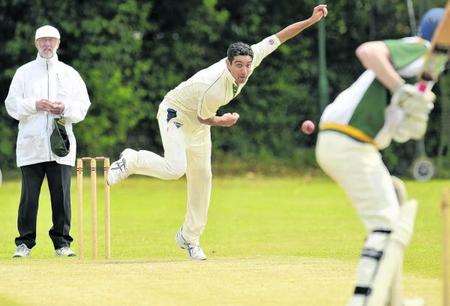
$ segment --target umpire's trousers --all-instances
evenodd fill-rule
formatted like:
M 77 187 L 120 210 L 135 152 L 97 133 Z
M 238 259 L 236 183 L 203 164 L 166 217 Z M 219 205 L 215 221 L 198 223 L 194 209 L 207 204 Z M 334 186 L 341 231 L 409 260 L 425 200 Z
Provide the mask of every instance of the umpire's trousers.
M 36 226 L 39 198 L 40 192 L 44 177 L 46 176 L 50 192 L 52 212 L 52 221 L 53 225 L 49 231 L 50 239 L 51 237 L 55 249 L 70 245 L 73 239 L 69 234 L 70 229 L 71 217 L 70 186 L 72 167 L 67 165 L 62 165 L 55 162 L 45 162 L 21 167 L 22 177 L 22 186 L 17 225 L 20 236 L 14 240 L 17 246 L 23 243 L 29 248 L 35 247 L 36 241 Z

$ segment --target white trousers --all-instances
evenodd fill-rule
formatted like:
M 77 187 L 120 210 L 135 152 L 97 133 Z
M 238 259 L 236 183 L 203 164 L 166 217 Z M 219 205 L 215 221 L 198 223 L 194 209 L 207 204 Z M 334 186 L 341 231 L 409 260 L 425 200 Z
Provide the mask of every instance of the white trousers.
M 359 142 L 341 133 L 330 131 L 323 131 L 319 133 L 316 148 L 316 157 L 319 164 L 324 171 L 344 189 L 367 229 L 367 237 L 362 250 L 357 270 L 356 284 L 354 294 L 347 305 L 354 306 L 366 306 L 371 296 L 375 278 L 379 269 L 380 261 L 387 247 L 390 235 L 399 219 L 399 205 L 392 179 L 382 160 L 379 152 L 373 145 Z M 401 269 L 401 260 L 399 266 L 395 269 Z
M 391 176 L 383 162 L 380 153 L 373 145 L 359 142 L 347 136 L 337 132 L 331 131 L 324 131 L 319 133 L 316 148 L 316 157 L 319 164 L 326 174 L 328 175 L 344 189 L 358 213 L 368 231 L 381 228 L 392 229 L 394 224 L 397 222 L 399 213 L 399 206 Z
M 210 126 L 202 124 L 198 121 L 196 113 L 186 113 L 164 101 L 159 106 L 157 118 L 164 151 L 164 157 L 149 151 L 135 151 L 135 156 L 128 159 L 132 162 L 127 165 L 131 173 L 155 177 L 167 180 L 178 179 L 186 173 L 187 185 L 187 211 L 182 229 L 183 236 L 190 244 L 199 245 L 199 240 L 207 222 L 207 215 L 210 199 L 212 182 L 211 161 L 211 141 Z

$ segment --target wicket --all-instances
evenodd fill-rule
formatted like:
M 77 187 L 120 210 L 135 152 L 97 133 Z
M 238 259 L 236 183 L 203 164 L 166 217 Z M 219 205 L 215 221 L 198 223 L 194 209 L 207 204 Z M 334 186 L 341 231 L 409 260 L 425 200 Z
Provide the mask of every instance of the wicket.
M 85 161 L 90 161 L 91 200 L 92 218 L 92 239 L 93 259 L 97 259 L 98 255 L 98 232 L 97 185 L 97 161 L 103 162 L 104 176 L 104 214 L 105 236 L 105 258 L 108 259 L 111 257 L 111 235 L 110 212 L 110 187 L 107 183 L 107 177 L 110 165 L 110 159 L 106 157 L 85 157 L 77 159 L 77 186 L 78 208 L 78 249 L 80 259 L 84 259 L 84 233 L 83 200 L 84 193 L 83 192 L 83 170 Z

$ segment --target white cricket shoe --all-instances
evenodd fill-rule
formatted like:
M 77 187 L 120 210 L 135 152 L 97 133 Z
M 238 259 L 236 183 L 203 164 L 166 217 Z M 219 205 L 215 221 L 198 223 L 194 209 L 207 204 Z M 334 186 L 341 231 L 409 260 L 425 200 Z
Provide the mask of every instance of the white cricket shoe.
M 111 164 L 108 174 L 107 181 L 109 186 L 111 186 L 127 178 L 130 174 L 127 165 L 126 154 L 131 151 L 133 150 L 126 148 L 120 155 L 119 159 Z
M 183 236 L 182 233 L 182 229 L 180 229 L 176 234 L 175 239 L 178 246 L 182 249 L 186 249 L 188 252 L 189 257 L 193 260 L 200 260 L 198 261 L 206 260 L 207 258 L 201 247 L 198 245 L 193 245 L 188 242 L 187 241 Z
M 22 258 L 30 256 L 31 250 L 23 243 L 19 245 L 18 245 L 14 254 L 13 253 L 13 258 Z
M 56 256 L 65 257 L 72 257 L 76 256 L 76 255 L 70 247 L 66 246 L 60 248 L 55 250 L 55 252 Z

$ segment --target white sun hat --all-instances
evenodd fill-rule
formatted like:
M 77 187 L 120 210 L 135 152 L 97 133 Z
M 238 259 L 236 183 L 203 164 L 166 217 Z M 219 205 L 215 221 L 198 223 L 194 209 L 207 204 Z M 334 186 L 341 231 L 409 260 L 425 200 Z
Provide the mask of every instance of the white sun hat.
M 49 25 L 44 25 L 36 30 L 35 36 L 35 40 L 40 39 L 38 38 L 48 37 L 60 39 L 60 34 L 58 30 L 54 27 Z

